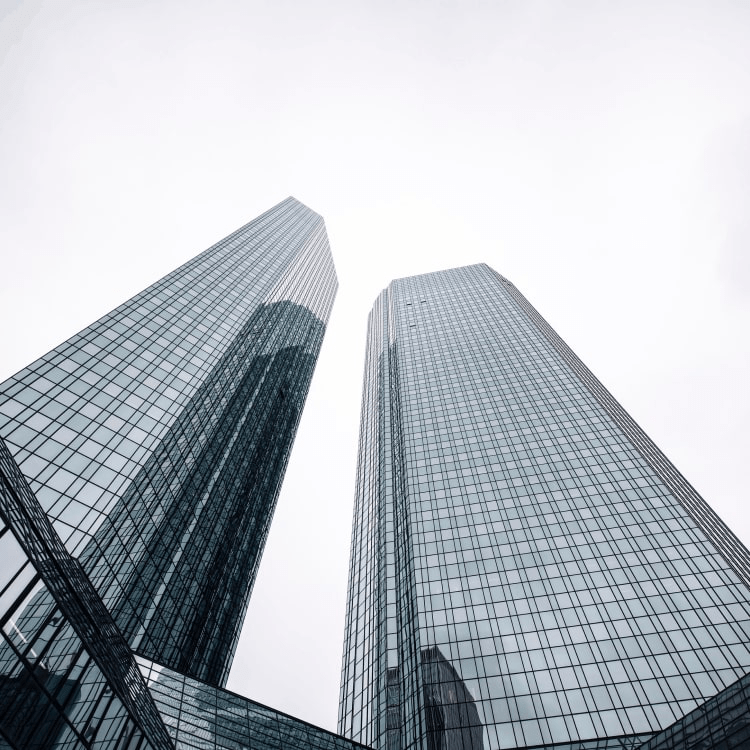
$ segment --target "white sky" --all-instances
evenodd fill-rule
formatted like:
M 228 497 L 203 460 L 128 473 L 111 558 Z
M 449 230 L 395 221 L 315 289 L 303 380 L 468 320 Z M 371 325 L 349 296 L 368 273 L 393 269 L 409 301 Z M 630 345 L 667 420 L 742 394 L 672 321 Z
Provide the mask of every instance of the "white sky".
M 199 1 L 0 1 L 0 311 L 2 322 L 0 380 L 291 193 L 325 217 L 341 284 L 229 685 L 233 690 L 335 730 L 366 316 L 378 292 L 393 278 L 484 261 L 515 283 L 746 543 L 750 543 L 750 512 L 747 501 L 750 406 L 750 2 L 431 1 Z

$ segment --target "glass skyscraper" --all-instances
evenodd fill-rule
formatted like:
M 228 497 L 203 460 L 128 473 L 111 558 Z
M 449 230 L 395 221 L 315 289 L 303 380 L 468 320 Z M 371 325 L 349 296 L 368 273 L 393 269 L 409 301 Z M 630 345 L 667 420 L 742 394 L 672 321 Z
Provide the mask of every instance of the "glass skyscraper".
M 0 386 L 0 560 L 0 741 L 17 748 L 255 747 L 302 746 L 350 749 L 353 743 L 223 691 L 291 447 L 338 285 L 322 218 L 292 197 L 255 219 L 59 346 Z
M 394 280 L 376 301 L 369 319 L 338 731 L 379 750 L 489 750 L 526 747 L 609 748 L 747 747 L 750 742 L 750 589 L 750 555 L 717 516 L 508 279 L 483 264 Z

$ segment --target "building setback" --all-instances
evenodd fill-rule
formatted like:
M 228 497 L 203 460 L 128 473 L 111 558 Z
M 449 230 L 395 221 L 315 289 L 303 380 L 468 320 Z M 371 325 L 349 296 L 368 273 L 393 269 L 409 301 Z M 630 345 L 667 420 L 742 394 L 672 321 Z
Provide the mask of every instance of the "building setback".
M 232 234 L 48 353 L 0 386 L 0 559 L 0 737 L 15 748 L 82 747 L 110 748 L 220 746 L 230 736 L 235 746 L 278 747 L 279 737 L 292 747 L 352 748 L 351 742 L 223 691 L 288 458 L 338 285 L 322 218 L 291 197 Z M 168 674 L 171 683 L 191 686 L 164 699 L 160 690 Z
M 483 264 L 394 280 L 376 301 L 369 319 L 338 731 L 377 750 L 466 748 L 472 750 L 557 745 L 561 748 L 616 748 L 739 747 L 750 741 L 747 674 L 750 670 L 750 556 L 717 516 L 519 292 L 508 280 Z

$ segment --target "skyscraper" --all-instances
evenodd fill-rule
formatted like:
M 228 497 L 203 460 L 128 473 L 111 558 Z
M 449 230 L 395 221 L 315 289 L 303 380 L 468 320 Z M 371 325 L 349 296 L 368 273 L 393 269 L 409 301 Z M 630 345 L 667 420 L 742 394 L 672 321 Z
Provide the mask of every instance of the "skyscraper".
M 350 748 L 353 744 L 222 690 L 230 665 L 293 440 L 338 285 L 322 218 L 290 197 L 80 332 L 0 386 L 0 519 L 0 627 L 0 734 L 12 747 L 168 747 L 230 735 L 241 745 L 275 745 L 281 736 L 305 746 Z M 184 686 L 180 693 L 159 691 L 166 681 Z
M 712 510 L 510 282 L 483 264 L 392 281 L 377 299 L 369 319 L 338 731 L 379 750 L 468 748 L 472 750 L 557 745 L 561 748 L 734 747 L 749 741 L 750 604 L 750 556 Z

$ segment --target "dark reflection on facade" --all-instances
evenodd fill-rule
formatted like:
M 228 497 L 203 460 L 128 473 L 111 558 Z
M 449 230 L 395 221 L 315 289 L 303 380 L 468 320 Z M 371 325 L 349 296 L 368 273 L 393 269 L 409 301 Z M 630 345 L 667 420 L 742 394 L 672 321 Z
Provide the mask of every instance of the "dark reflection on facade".
M 473 697 L 454 668 L 436 646 L 421 650 L 421 664 L 427 736 L 427 750 L 483 750 L 483 733 L 482 724 Z
M 38 504 L 4 444 L 0 439 L 0 596 L 0 736 L 12 747 L 20 750 L 81 747 L 167 750 L 172 745 L 160 716 L 125 642 L 77 562 L 70 557 Z
M 269 528 L 293 440 L 326 327 L 305 307 L 286 301 L 262 306 L 253 314 L 238 337 L 180 415 L 82 555 L 82 563 L 112 611 L 120 628 L 135 650 L 183 672 L 220 685 L 225 681 Z
M 74 704 L 79 697 L 81 688 L 77 680 L 67 679 L 62 675 L 51 674 L 42 664 L 37 664 L 29 670 L 25 670 L 18 676 L 7 676 L 5 667 L 7 659 L 1 658 L 3 672 L 0 676 L 0 704 L 4 710 L 1 718 L 0 731 L 11 745 L 36 750 L 44 750 L 64 741 L 64 735 L 68 727 L 64 717 L 55 704 L 66 706 Z
M 387 750 L 400 750 L 402 743 L 402 720 L 401 689 L 400 670 L 397 666 L 387 669 L 386 676 L 386 738 Z

